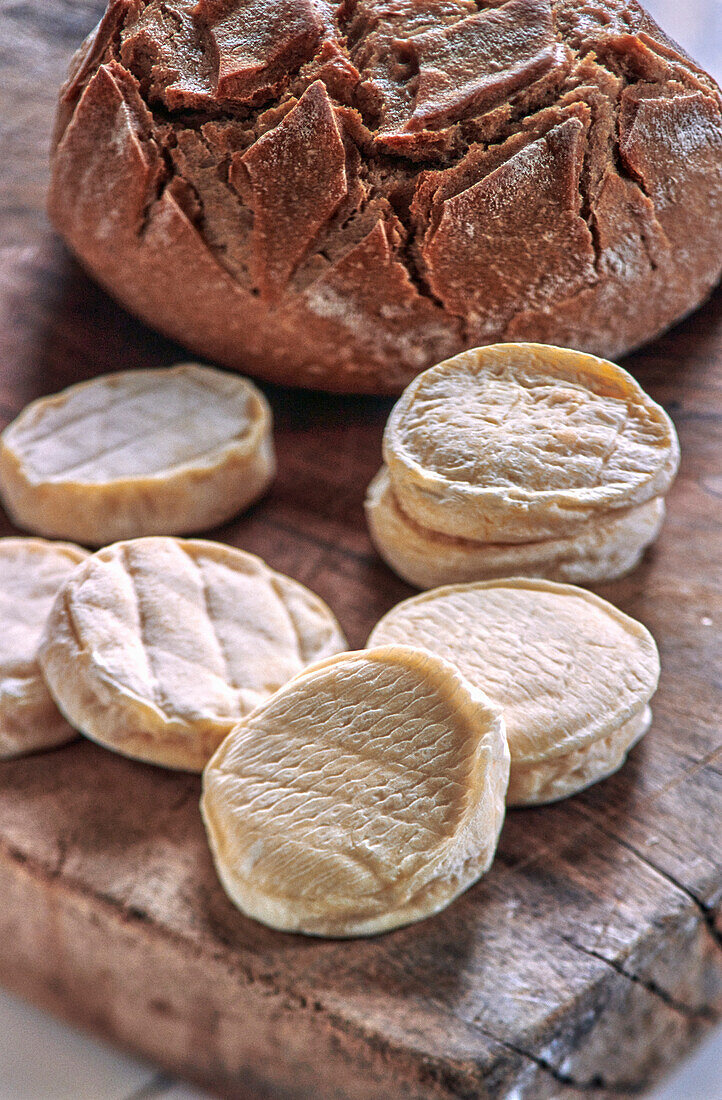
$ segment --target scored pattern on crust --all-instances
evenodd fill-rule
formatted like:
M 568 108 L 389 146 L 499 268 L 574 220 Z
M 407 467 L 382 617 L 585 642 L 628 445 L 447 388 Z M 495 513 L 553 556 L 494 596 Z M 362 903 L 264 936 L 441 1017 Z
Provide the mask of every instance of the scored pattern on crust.
M 299 63 L 312 55 L 322 32 L 322 20 L 313 0 L 276 0 L 270 5 L 267 0 L 250 0 L 244 3 L 230 3 L 226 0 L 199 0 L 192 12 L 192 17 L 201 32 L 205 31 L 212 53 L 214 64 L 214 93 L 218 99 L 250 103 L 264 94 L 274 93 L 287 74 L 297 69 Z
M 285 287 L 295 269 L 308 252 L 316 236 L 333 215 L 348 192 L 344 145 L 329 97 L 322 82 L 317 80 L 304 93 L 298 102 L 278 125 L 260 137 L 241 158 L 240 163 L 248 175 L 250 187 L 249 204 L 254 212 L 252 239 L 255 285 L 272 298 Z
M 113 0 L 98 30 L 82 49 L 60 98 L 59 140 L 95 76 L 104 66 L 125 98 L 128 123 L 146 163 L 144 227 L 163 214 L 161 200 L 170 192 L 215 261 L 248 296 L 284 302 L 286 332 L 276 331 L 276 343 L 290 346 L 299 318 L 314 318 L 319 361 L 343 332 L 360 360 L 391 362 L 390 344 L 411 296 L 420 338 L 401 353 L 399 373 L 409 378 L 437 352 L 433 331 L 443 332 L 445 355 L 471 344 L 526 336 L 579 346 L 588 330 L 587 350 L 612 355 L 650 336 L 698 301 L 720 271 L 716 232 L 700 235 L 702 219 L 722 209 L 722 116 L 719 90 L 632 0 L 592 4 L 577 0 L 390 0 Z M 393 278 L 380 280 L 372 323 L 365 313 L 370 297 L 331 318 L 315 286 L 333 285 L 347 256 L 371 228 L 370 209 L 391 229 Z M 62 191 L 68 175 L 59 169 L 50 201 L 55 220 L 81 256 L 90 248 L 74 230 Z M 624 299 L 629 282 L 637 283 L 649 306 L 645 320 Z M 367 349 L 359 333 L 365 322 L 374 325 L 379 346 Z M 678 264 L 691 265 L 688 240 L 695 239 L 694 269 L 684 275 Z M 103 259 L 85 255 L 102 280 Z M 95 113 L 87 102 L 86 127 Z M 386 388 L 400 387 L 395 374 Z M 672 162 L 680 172 L 661 171 Z

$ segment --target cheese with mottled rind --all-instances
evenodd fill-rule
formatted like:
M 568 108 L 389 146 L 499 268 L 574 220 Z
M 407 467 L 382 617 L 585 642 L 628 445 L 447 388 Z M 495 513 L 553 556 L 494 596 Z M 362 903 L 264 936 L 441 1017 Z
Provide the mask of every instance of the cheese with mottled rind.
M 371 539 L 379 554 L 398 575 L 418 588 L 427 589 L 443 585 L 524 575 L 577 584 L 590 584 L 617 579 L 636 568 L 645 550 L 657 537 L 665 517 L 665 505 L 662 497 L 580 524 L 576 534 L 524 543 L 487 543 L 442 534 L 423 527 L 406 515 L 395 496 L 386 467 L 382 467 L 367 489 L 365 509 Z
M 467 351 L 424 372 L 409 385 L 392 411 L 384 433 L 383 453 L 396 497 L 407 515 L 424 527 L 443 534 L 486 542 L 521 543 L 573 534 L 580 525 L 612 511 L 627 509 L 665 494 L 679 465 L 679 445 L 672 421 L 625 370 L 605 360 L 566 349 L 537 344 L 500 344 Z
M 592 784 L 610 776 L 623 765 L 629 752 L 650 728 L 652 717 L 651 708 L 647 705 L 643 710 L 610 734 L 565 755 L 529 764 L 517 763 L 513 769 L 507 794 L 507 806 L 522 806 L 548 804 L 578 793 Z

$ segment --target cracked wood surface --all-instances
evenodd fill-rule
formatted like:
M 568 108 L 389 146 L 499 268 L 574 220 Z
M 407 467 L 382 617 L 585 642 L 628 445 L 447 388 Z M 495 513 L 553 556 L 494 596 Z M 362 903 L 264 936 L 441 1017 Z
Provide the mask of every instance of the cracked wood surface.
M 672 415 L 680 433 L 683 457 L 660 542 L 635 575 L 597 591 L 646 623 L 660 642 L 663 670 L 652 729 L 619 774 L 564 804 L 509 814 L 493 871 L 445 912 L 420 925 L 367 942 L 319 942 L 270 932 L 236 913 L 216 882 L 198 813 L 199 780 L 118 758 L 87 741 L 1 766 L 0 777 L 0 980 L 57 1013 L 228 1095 L 257 1098 L 518 1097 L 626 1096 L 643 1089 L 722 1014 L 722 731 L 719 718 L 722 500 L 719 454 L 722 425 L 722 294 L 719 290 L 703 310 L 626 364 Z M 171 363 L 183 353 L 124 314 L 86 278 L 51 234 L 43 212 L 47 148 L 54 98 L 68 55 L 98 14 L 97 0 L 53 1 L 42 8 L 14 2 L 0 14 L 0 35 L 16 35 L 16 52 L 2 66 L 8 109 L 1 118 L 3 217 L 0 221 L 0 424 L 8 421 L 31 399 L 105 370 Z M 269 498 L 219 534 L 315 589 L 337 613 L 353 647 L 362 644 L 378 617 L 411 591 L 374 558 L 361 512 L 365 487 L 377 468 L 388 401 L 331 398 L 272 390 L 280 473 Z M 0 516 L 0 535 L 14 532 Z

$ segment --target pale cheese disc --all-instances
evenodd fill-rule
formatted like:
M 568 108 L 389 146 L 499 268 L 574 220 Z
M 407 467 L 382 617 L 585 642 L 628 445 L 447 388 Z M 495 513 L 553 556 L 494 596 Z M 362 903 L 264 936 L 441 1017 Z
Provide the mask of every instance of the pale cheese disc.
M 509 763 L 502 712 L 449 664 L 419 650 L 393 646 L 332 657 L 302 672 L 232 731 L 204 771 L 202 810 L 219 876 L 230 897 L 243 912 L 275 929 L 330 936 L 369 935 L 415 921 L 442 909 L 490 867 L 503 820 Z
M 667 415 L 625 370 L 607 361 L 573 351 L 536 344 L 502 344 L 467 351 L 424 372 L 411 383 L 393 409 L 385 430 L 383 450 L 395 493 L 406 514 L 425 527 L 449 535 L 489 542 L 525 542 L 574 533 L 577 526 L 611 509 L 625 509 L 666 493 L 679 464 L 679 446 L 674 426 Z
M 175 768 L 199 771 L 234 724 L 308 664 L 348 648 L 338 623 L 326 605 L 304 586 L 274 571 L 257 557 L 226 545 L 200 540 L 151 537 L 118 543 L 97 552 L 78 569 L 61 590 L 48 620 L 40 655 L 45 678 L 61 710 L 75 727 L 95 740 L 125 755 Z
M 126 371 L 93 379 L 32 403 L 0 435 L 0 495 L 16 525 L 49 537 L 72 539 L 91 546 L 152 534 L 184 534 L 205 530 L 226 521 L 259 497 L 267 488 L 275 472 L 270 410 L 263 394 L 243 377 L 190 363 L 162 369 Z
M 652 717 L 651 707 L 647 706 L 641 712 L 610 734 L 566 755 L 531 764 L 518 763 L 512 768 L 507 796 L 507 806 L 516 807 L 547 804 L 573 795 L 616 772 L 625 761 L 630 750 L 650 728 Z
M 365 509 L 371 539 L 379 554 L 396 573 L 409 583 L 423 589 L 472 581 L 518 576 L 529 576 L 576 584 L 600 583 L 624 576 L 638 565 L 645 549 L 656 539 L 664 520 L 665 506 L 661 496 L 626 510 L 615 511 L 580 525 L 574 535 L 525 543 L 487 543 L 445 535 L 424 527 L 406 515 L 395 496 L 386 467 L 382 468 L 368 487 Z
M 38 659 L 38 650 L 44 627 L 59 588 L 87 556 L 87 552 L 76 546 L 30 538 L 0 538 L 0 760 L 50 748 L 71 741 L 77 734 L 59 712 L 44 682 Z
M 659 682 L 659 658 L 654 639 L 644 626 L 587 590 L 543 580 L 515 578 L 439 588 L 409 599 L 391 610 L 373 629 L 367 645 L 403 644 L 421 647 L 455 664 L 467 679 L 503 707 L 511 755 L 511 783 L 513 788 L 517 767 L 557 760 L 614 734 L 644 711 Z

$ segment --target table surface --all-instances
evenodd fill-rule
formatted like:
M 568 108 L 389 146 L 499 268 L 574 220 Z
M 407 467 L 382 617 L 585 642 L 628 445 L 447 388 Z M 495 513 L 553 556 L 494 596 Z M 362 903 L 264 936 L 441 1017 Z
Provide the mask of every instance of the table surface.
M 164 1100 L 193 1100 L 203 1094 L 171 1080 L 147 1065 L 130 1059 L 70 1029 L 8 994 L 0 993 L 0 1100 L 81 1100 L 92 1097 L 96 1100 L 139 1100 L 158 1097 Z M 687 48 L 692 55 L 720 78 L 722 74 L 722 0 L 650 0 L 647 6 L 669 34 Z M 654 1095 L 654 1100 L 722 1100 L 722 1032 L 716 1032 Z M 79 16 L 84 6 L 79 0 Z M 38 182 L 29 180 L 31 189 Z
M 7 994 L 0 993 L 0 1100 L 206 1100 L 207 1094 L 175 1081 L 146 1064 L 129 1058 L 65 1026 L 46 1014 Z M 689 1060 L 646 1100 L 722 1100 L 722 1031 L 707 1039 Z

